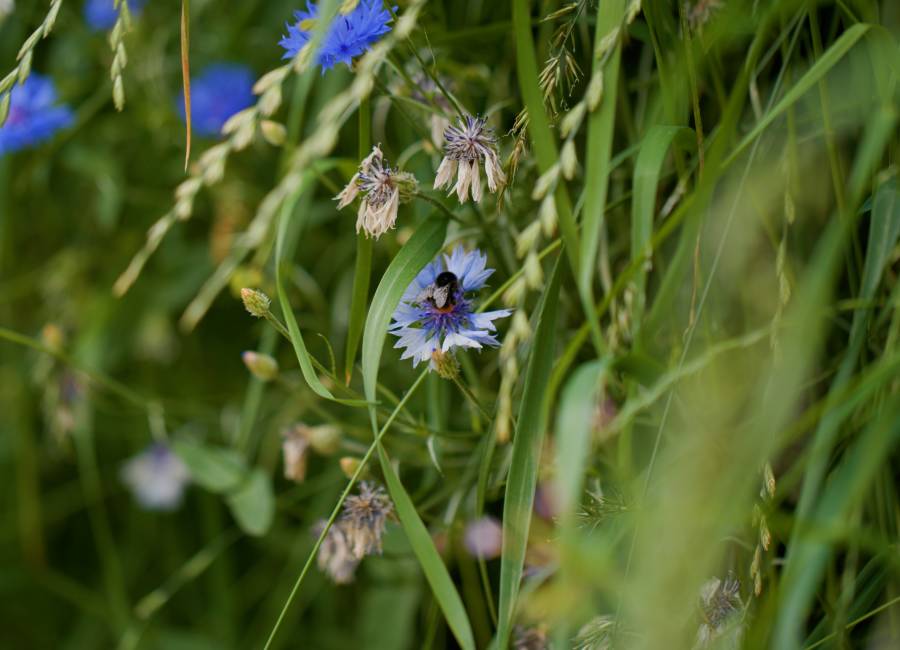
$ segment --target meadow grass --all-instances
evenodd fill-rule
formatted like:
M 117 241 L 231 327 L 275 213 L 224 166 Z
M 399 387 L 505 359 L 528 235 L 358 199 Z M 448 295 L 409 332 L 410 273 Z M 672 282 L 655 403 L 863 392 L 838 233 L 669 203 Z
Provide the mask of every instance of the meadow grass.
M 900 190 L 897 186 L 900 7 L 894 0 L 508 0 L 320 1 L 317 17 L 292 23 L 309 41 L 286 60 L 278 43 L 299 4 L 272 1 L 115 4 L 109 27 L 97 31 L 83 20 L 81 2 L 18 2 L 7 16 L 0 1 L 0 154 L 0 441 L 1 647 L 22 648 L 579 648 L 793 648 L 900 648 L 898 454 L 900 435 Z M 497 318 L 497 346 L 429 354 L 417 368 L 394 347 L 399 310 L 426 264 L 457 246 L 487 255 L 488 288 L 464 294 L 470 319 Z M 14 94 L 34 72 L 53 79 L 73 121 L 29 150 L 4 152 L 4 135 L 23 122 Z M 236 107 L 218 137 L 199 133 L 205 103 L 198 72 L 223 60 L 251 66 L 255 104 Z M 327 65 L 332 21 L 356 20 L 364 9 L 391 19 L 347 64 Z M 132 481 L 142 457 L 163 496 L 163 511 Z M 374 239 L 353 224 L 361 199 L 388 232 Z M 471 170 L 454 126 L 482 134 Z M 403 170 L 419 183 L 379 212 Z M 455 169 L 446 188 L 433 189 L 447 156 Z M 180 91 L 191 99 L 191 127 L 179 118 Z M 333 199 L 348 183 L 354 203 L 340 211 Z M 386 161 L 376 169 L 365 162 L 377 144 Z M 465 191 L 443 192 L 469 173 Z

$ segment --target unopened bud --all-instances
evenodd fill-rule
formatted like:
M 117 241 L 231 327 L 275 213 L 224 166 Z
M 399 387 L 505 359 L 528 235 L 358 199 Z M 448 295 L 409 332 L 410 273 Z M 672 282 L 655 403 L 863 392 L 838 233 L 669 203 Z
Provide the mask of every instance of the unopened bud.
M 262 318 L 267 316 L 270 308 L 271 302 L 267 295 L 260 291 L 248 288 L 241 288 L 241 298 L 247 311 L 255 317 Z
M 437 349 L 432 352 L 432 366 L 441 377 L 447 379 L 453 379 L 457 377 L 459 373 L 459 364 L 455 357 L 452 353 L 447 353 Z
M 342 457 L 339 461 L 340 468 L 344 475 L 349 479 L 354 477 L 360 465 L 360 461 L 358 458 L 346 456 L 348 457 Z
M 246 351 L 242 353 L 242 358 L 244 363 L 248 369 L 254 376 L 263 381 L 270 381 L 278 376 L 279 369 L 277 361 L 269 355 L 258 353 L 251 351 Z
M 339 450 L 341 441 L 341 432 L 339 428 L 333 425 L 327 424 L 317 426 L 307 427 L 305 434 L 311 445 L 316 452 L 323 455 L 330 455 L 335 453 Z

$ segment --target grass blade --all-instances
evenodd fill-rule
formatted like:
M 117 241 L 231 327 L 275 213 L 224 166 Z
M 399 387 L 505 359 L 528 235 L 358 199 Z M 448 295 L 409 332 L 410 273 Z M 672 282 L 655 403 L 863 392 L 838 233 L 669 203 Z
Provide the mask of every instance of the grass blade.
M 557 474 L 557 495 L 561 521 L 570 523 L 576 506 L 579 501 L 590 451 L 594 414 L 598 398 L 610 367 L 610 359 L 604 359 L 585 364 L 576 369 L 562 392 L 556 420 L 556 433 L 557 467 L 566 469 Z
M 587 316 L 596 322 L 593 294 L 593 280 L 596 269 L 596 262 L 606 204 L 615 121 L 619 71 L 621 54 L 621 41 L 618 37 L 608 56 L 601 60 L 594 59 L 594 74 L 602 74 L 605 91 L 599 107 L 589 115 L 587 127 L 585 178 L 591 180 L 585 184 L 585 196 L 582 221 L 582 234 L 579 261 L 578 288 L 585 306 L 592 306 Z M 594 44 L 595 48 L 613 31 L 623 29 L 625 0 L 607 0 L 599 4 Z
M 440 250 L 446 233 L 447 221 L 443 216 L 435 215 L 426 220 L 417 230 L 391 262 L 375 292 L 366 322 L 362 350 L 362 364 L 365 396 L 371 402 L 375 401 L 378 370 L 389 323 L 403 293 L 418 273 Z M 411 499 L 393 469 L 383 447 L 379 443 L 378 451 L 384 476 L 403 528 L 449 626 L 460 645 L 467 650 L 474 650 L 475 646 L 473 633 L 461 599 L 435 546 Z M 378 431 L 374 406 L 370 404 L 370 416 L 374 434 Z
M 513 442 L 512 459 L 505 492 L 503 516 L 503 534 L 498 617 L 497 648 L 506 648 L 510 637 L 523 568 L 533 504 L 541 446 L 551 394 L 547 389 L 552 367 L 560 284 L 560 259 L 557 258 L 551 277 L 537 309 L 537 325 L 531 348 L 519 413 Z
M 474 650 L 476 646 L 471 626 L 462 601 L 427 529 L 416 511 L 415 506 L 392 466 L 383 445 L 378 443 L 379 458 L 387 486 L 396 508 L 398 516 L 413 550 L 452 632 L 463 650 Z
M 662 125 L 653 125 L 643 139 L 635 164 L 633 187 L 631 234 L 631 262 L 642 261 L 633 281 L 637 291 L 636 304 L 639 311 L 645 303 L 646 278 L 649 271 L 652 253 L 651 242 L 660 174 L 670 148 L 676 143 L 687 148 L 695 148 L 696 141 L 693 137 L 693 131 L 686 127 Z M 637 323 L 640 319 L 640 313 L 636 312 L 634 319 Z

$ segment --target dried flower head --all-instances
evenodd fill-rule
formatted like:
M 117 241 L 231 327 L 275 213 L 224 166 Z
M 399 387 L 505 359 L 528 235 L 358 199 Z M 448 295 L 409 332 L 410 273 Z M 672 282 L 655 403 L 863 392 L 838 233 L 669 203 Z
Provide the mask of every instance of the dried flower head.
M 380 554 L 382 547 L 382 538 L 388 518 L 393 517 L 394 507 L 384 488 L 364 480 L 360 484 L 359 495 L 350 496 L 345 500 L 342 518 L 352 553 L 358 560 L 369 554 Z
M 298 483 L 303 481 L 306 475 L 307 461 L 307 454 L 310 442 L 306 436 L 296 427 L 293 427 L 282 432 L 282 451 L 284 459 L 284 474 L 285 478 Z
M 722 6 L 721 0 L 696 0 L 693 2 L 687 0 L 684 4 L 685 17 L 691 29 L 698 32 L 709 20 L 714 12 Z
M 740 583 L 734 576 L 729 574 L 724 580 L 713 578 L 704 583 L 700 591 L 700 610 L 703 621 L 699 627 L 695 647 L 700 648 L 707 647 L 712 641 L 729 633 L 734 633 L 735 639 L 739 639 L 741 627 L 733 625 L 736 621 L 743 605 L 740 595 Z
M 407 202 L 411 199 L 417 188 L 417 183 L 412 174 L 392 169 L 384 158 L 380 146 L 376 145 L 370 154 L 361 163 L 357 171 L 346 186 L 335 198 L 338 202 L 338 208 L 342 209 L 351 203 L 359 193 L 364 194 L 358 212 L 356 231 L 363 230 L 367 235 L 376 239 L 395 226 L 399 204 Z
M 317 564 L 320 570 L 327 574 L 336 584 L 347 584 L 353 581 L 355 571 L 360 561 L 352 553 L 345 522 L 337 521 L 329 529 L 319 549 L 317 557 Z M 319 537 L 327 524 L 322 519 L 312 529 L 313 536 Z
M 546 631 L 538 627 L 532 627 L 517 625 L 513 631 L 513 639 L 512 646 L 514 650 L 547 650 L 549 647 Z
M 468 116 L 458 119 L 458 126 L 448 126 L 444 132 L 444 156 L 437 171 L 433 188 L 449 188 L 451 193 L 455 191 L 460 202 L 466 202 L 470 194 L 475 203 L 482 199 L 482 190 L 479 163 L 483 163 L 489 191 L 495 194 L 507 181 L 500 164 L 497 149 L 497 140 L 492 128 L 487 127 L 485 118 Z

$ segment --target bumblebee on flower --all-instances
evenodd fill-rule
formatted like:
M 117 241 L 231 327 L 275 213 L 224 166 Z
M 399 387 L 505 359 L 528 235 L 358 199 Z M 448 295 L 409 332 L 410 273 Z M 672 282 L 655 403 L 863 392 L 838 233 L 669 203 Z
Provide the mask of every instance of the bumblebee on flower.
M 476 312 L 472 294 L 484 287 L 487 280 L 495 270 L 486 267 L 487 257 L 477 250 L 466 253 L 461 246 L 457 246 L 450 255 L 446 255 L 433 261 L 422 270 L 406 290 L 393 316 L 389 331 L 399 338 L 394 348 L 406 348 L 400 359 L 412 358 L 414 367 L 428 359 L 430 369 L 439 370 L 434 357 L 442 358 L 457 348 L 469 348 L 498 347 L 499 343 L 495 336 L 496 329 L 493 320 L 511 315 L 512 310 L 504 309 L 480 313 Z
M 348 206 L 362 191 L 363 197 L 358 210 L 356 229 L 357 233 L 363 230 L 367 236 L 377 239 L 395 225 L 400 204 L 411 200 L 417 188 L 417 182 L 412 174 L 391 168 L 384 157 L 379 145 L 376 145 L 370 154 L 361 163 L 357 171 L 343 190 L 335 198 L 338 202 L 338 210 Z

